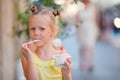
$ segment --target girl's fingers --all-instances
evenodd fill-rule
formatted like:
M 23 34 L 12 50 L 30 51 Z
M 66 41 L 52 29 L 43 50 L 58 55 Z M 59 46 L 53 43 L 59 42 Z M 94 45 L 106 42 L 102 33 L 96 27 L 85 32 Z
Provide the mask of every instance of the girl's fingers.
M 70 63 L 68 64 L 72 64 L 71 59 L 69 58 L 67 58 L 67 61 Z
M 67 58 L 65 62 L 67 68 L 70 69 L 71 67 L 71 62 L 70 58 Z
M 25 49 L 25 44 L 22 44 L 22 48 Z
M 26 45 L 24 44 L 22 44 L 21 50 L 24 51 L 26 51 Z
M 22 47 L 25 49 L 26 49 L 28 45 L 26 44 L 28 43 L 24 43 L 23 45 L 22 43 Z
M 26 48 L 29 53 L 33 53 L 32 52 L 27 46 Z
M 27 45 L 26 44 L 22 44 L 22 46 L 21 50 L 24 52 L 28 51 L 27 50 L 26 47 L 27 49 Z
M 28 44 L 27 43 L 23 43 L 25 44 L 22 44 L 22 48 L 25 53 L 26 51 L 26 49 L 29 53 L 33 52 L 28 48 Z

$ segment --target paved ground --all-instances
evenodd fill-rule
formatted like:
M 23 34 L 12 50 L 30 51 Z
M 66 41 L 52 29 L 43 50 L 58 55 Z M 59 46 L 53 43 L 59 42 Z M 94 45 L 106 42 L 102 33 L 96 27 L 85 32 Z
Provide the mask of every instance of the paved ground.
M 73 80 L 120 80 L 120 48 L 115 48 L 114 46 L 101 41 L 99 41 L 96 43 L 95 50 L 94 58 L 95 62 L 95 68 L 93 72 L 91 73 L 85 73 L 80 71 L 79 68 L 79 55 L 78 46 L 76 40 L 77 39 L 73 36 L 74 37 L 71 37 L 67 39 L 63 40 L 63 43 L 65 47 L 68 51 L 72 57 L 73 67 Z

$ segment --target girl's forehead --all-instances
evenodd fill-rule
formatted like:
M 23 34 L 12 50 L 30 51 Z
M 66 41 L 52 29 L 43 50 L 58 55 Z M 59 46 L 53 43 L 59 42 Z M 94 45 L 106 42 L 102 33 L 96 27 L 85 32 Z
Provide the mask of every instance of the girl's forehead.
M 32 18 L 32 21 L 38 21 L 36 20 L 43 21 L 51 21 L 49 16 L 47 15 L 42 15 L 38 14 L 40 15 L 33 15 L 30 17 L 30 21 Z
M 43 24 L 47 25 L 52 22 L 51 21 L 51 20 L 49 16 L 47 15 L 32 15 L 29 20 L 29 24 L 35 24 L 33 25 L 39 24 Z

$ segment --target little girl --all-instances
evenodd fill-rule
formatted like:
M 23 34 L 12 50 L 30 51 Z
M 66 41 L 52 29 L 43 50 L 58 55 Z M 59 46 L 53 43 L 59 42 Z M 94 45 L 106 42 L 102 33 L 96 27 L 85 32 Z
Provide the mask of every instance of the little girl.
M 44 7 L 42 8 L 38 8 L 35 6 L 34 5 L 31 9 L 32 14 L 29 19 L 29 25 L 28 23 L 29 29 L 30 39 L 31 41 L 22 45 L 22 47 L 21 51 L 23 55 L 22 58 L 22 64 L 24 72 L 26 79 L 27 80 L 72 80 L 72 78 L 71 73 L 72 75 L 71 68 L 71 62 L 70 58 L 67 58 L 64 63 L 65 63 L 66 67 L 65 68 L 57 67 L 54 64 L 55 60 L 51 58 L 56 54 L 57 50 L 53 47 L 52 42 L 56 35 L 58 30 L 56 18 L 59 14 L 58 12 L 54 12 L 51 8 Z

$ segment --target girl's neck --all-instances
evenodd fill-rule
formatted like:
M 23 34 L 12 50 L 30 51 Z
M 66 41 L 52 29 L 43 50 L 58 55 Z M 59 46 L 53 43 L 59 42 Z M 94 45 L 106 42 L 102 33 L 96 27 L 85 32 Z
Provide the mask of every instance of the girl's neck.
M 45 61 L 50 60 L 50 59 L 56 52 L 56 51 L 51 44 L 47 44 L 49 45 L 46 45 L 37 49 L 36 52 L 36 53 L 40 59 L 45 60 Z

